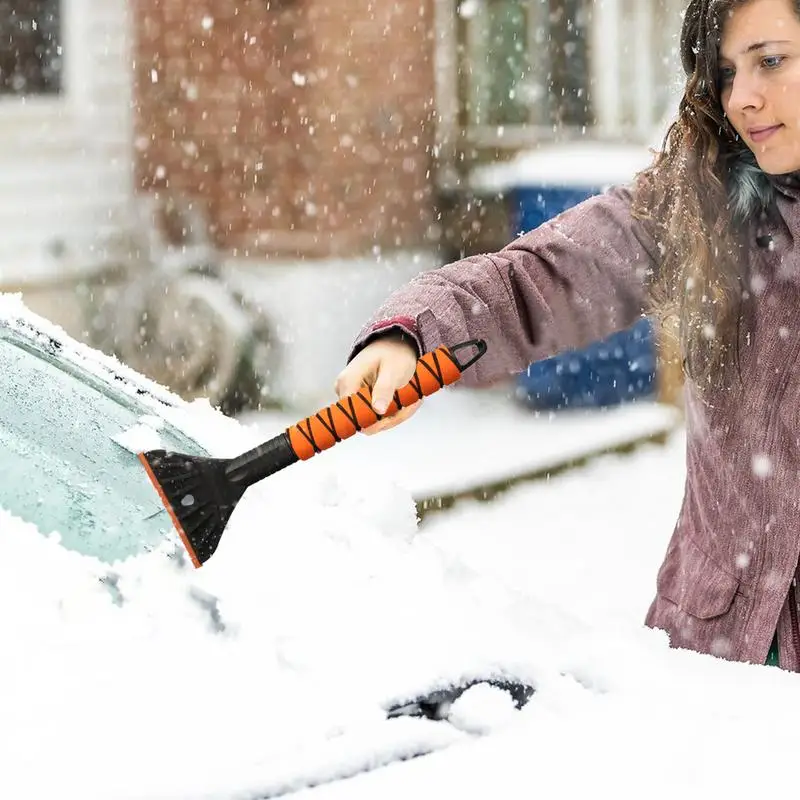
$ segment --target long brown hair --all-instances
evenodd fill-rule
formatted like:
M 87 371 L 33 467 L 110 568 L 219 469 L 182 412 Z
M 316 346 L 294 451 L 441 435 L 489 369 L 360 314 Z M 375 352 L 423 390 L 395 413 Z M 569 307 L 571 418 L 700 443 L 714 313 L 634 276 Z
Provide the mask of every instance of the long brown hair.
M 737 362 L 740 329 L 746 292 L 747 251 L 744 238 L 752 219 L 741 219 L 741 203 L 731 197 L 731 180 L 737 164 L 753 157 L 741 142 L 722 111 L 719 81 L 719 48 L 722 25 L 731 10 L 749 0 L 690 0 L 685 16 L 680 39 L 681 59 L 687 79 L 677 118 L 666 134 L 664 146 L 651 167 L 639 175 L 635 192 L 633 212 L 636 217 L 652 221 L 657 229 L 662 258 L 652 289 L 653 305 L 665 333 L 677 336 L 686 374 L 702 391 L 728 381 L 729 367 Z M 800 16 L 800 0 L 795 1 Z M 762 181 L 766 177 L 756 169 Z

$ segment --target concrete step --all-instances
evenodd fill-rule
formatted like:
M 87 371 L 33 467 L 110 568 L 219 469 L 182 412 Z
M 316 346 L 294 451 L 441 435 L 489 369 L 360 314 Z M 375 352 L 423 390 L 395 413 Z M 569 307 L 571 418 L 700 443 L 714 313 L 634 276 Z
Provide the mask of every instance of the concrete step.
M 513 402 L 509 388 L 480 390 L 452 387 L 427 398 L 419 412 L 402 425 L 375 436 L 358 435 L 319 456 L 347 468 L 363 469 L 369 463 L 412 494 L 421 516 L 449 506 L 462 497 L 489 500 L 499 492 L 523 480 L 544 479 L 605 453 L 627 451 L 647 442 L 662 441 L 683 422 L 677 408 L 652 401 L 640 401 L 612 408 L 551 412 L 532 412 Z M 240 417 L 244 423 L 255 425 L 267 439 L 317 409 L 307 409 L 292 415 L 282 412 L 249 412 Z

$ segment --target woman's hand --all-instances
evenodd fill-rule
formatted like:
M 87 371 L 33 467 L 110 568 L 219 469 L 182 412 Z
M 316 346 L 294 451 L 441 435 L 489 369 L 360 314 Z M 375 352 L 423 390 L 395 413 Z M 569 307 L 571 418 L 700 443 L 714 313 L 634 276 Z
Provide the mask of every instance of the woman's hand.
M 366 383 L 372 390 L 372 407 L 381 415 L 391 403 L 395 391 L 409 382 L 415 373 L 418 358 L 416 350 L 413 345 L 398 335 L 388 334 L 370 343 L 359 352 L 338 376 L 335 385 L 335 390 L 339 398 L 355 393 Z M 363 431 L 370 435 L 393 427 L 411 417 L 419 407 L 421 400 L 410 406 L 404 407 L 390 417 L 380 420 Z

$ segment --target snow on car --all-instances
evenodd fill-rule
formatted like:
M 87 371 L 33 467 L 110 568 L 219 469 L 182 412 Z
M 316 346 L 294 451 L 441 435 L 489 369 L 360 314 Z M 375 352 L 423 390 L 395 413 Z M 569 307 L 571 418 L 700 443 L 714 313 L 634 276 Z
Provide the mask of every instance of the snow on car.
M 0 297 L 0 429 L 4 438 L 0 456 L 0 796 L 18 798 L 74 797 L 111 800 L 264 798 L 292 794 L 292 800 L 450 796 L 462 798 L 597 797 L 746 797 L 785 790 L 795 749 L 800 686 L 795 674 L 669 649 L 665 635 L 641 625 L 681 498 L 684 443 L 680 434 L 635 456 L 610 458 L 547 482 L 518 487 L 491 505 L 463 504 L 418 531 L 412 499 L 374 461 L 320 457 L 287 469 L 247 491 L 214 557 L 200 570 L 193 569 L 136 459 L 136 450 L 158 442 L 220 456 L 235 456 L 265 436 L 226 418 L 202 402 L 185 403 L 116 362 L 80 346 L 10 297 Z M 519 711 L 513 695 L 518 685 L 536 689 Z M 746 744 L 742 762 L 730 762 L 733 741 Z
M 343 476 L 324 464 L 303 464 L 251 489 L 238 508 L 215 557 L 201 570 L 194 570 L 135 454 L 153 447 L 230 457 L 256 444 L 255 434 L 201 402 L 186 403 L 108 357 L 70 340 L 62 331 L 28 312 L 16 297 L 0 296 L 0 604 L 0 634 L 8 645 L 0 666 L 0 753 L 0 796 L 70 796 L 111 798 L 272 796 L 434 750 L 488 730 L 524 700 L 501 687 L 534 680 L 537 662 L 516 635 L 449 579 L 436 551 L 415 546 L 416 511 L 410 495 L 371 476 L 368 464 Z M 455 700 L 459 725 L 438 722 Z

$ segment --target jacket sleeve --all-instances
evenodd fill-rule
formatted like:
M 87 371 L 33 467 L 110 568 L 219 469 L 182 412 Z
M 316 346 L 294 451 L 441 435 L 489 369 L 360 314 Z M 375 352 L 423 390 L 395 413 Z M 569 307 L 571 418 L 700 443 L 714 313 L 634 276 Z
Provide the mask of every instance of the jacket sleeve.
M 475 338 L 487 340 L 487 354 L 463 375 L 465 383 L 487 384 L 524 370 L 530 363 L 568 348 L 580 347 L 634 323 L 642 315 L 646 293 L 645 284 L 657 264 L 658 248 L 649 227 L 631 215 L 631 194 L 628 188 L 615 187 L 570 209 L 519 238 L 497 253 L 470 257 L 420 274 L 390 296 L 356 338 L 350 359 L 370 340 L 391 330 L 412 336 L 421 352 Z

